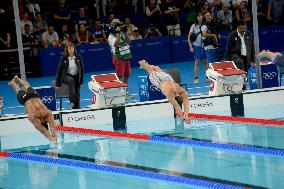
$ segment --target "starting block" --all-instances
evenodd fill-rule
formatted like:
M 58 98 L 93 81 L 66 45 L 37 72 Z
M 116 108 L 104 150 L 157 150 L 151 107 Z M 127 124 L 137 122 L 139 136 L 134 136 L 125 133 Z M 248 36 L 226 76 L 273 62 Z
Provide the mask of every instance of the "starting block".
M 246 78 L 246 72 L 239 69 L 238 69 L 233 61 L 227 61 L 223 62 L 219 62 L 211 63 L 209 64 L 209 68 L 206 72 L 206 76 L 211 80 L 209 92 L 209 95 L 221 95 L 233 93 L 241 92 Z
M 92 91 L 93 95 L 92 103 L 91 108 L 101 108 L 119 105 L 125 104 L 127 95 L 127 84 L 124 83 L 120 81 L 115 73 L 111 73 L 109 74 L 93 75 L 91 76 L 91 80 L 88 84 L 89 89 Z

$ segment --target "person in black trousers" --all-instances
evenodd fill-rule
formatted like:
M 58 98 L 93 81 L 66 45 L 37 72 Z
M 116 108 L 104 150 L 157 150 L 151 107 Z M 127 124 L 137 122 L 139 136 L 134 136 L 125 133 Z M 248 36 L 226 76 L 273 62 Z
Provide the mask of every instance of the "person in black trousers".
M 77 52 L 75 46 L 72 42 L 68 42 L 65 47 L 63 56 L 61 58 L 57 69 L 56 80 L 56 87 L 60 87 L 63 82 L 69 86 L 69 95 L 70 105 L 72 109 L 79 109 L 80 107 L 80 87 L 81 87 L 83 83 L 84 71 L 83 61 L 81 57 Z
M 227 48 L 226 52 L 227 60 L 234 61 L 234 62 L 238 68 L 246 72 L 247 72 L 250 65 L 250 63 L 255 63 L 255 52 L 253 36 L 249 31 L 247 31 L 246 23 L 244 21 L 240 21 L 237 25 L 237 29 L 233 31 L 228 35 L 227 40 Z

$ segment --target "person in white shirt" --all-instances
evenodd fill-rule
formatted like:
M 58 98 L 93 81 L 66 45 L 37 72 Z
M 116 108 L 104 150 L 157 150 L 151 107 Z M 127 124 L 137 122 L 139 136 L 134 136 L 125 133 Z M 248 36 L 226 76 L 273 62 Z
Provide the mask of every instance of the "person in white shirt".
M 48 31 L 45 31 L 42 35 L 42 44 L 44 48 L 48 48 L 49 46 L 56 47 L 60 47 L 59 38 L 59 37 L 56 31 L 54 31 L 54 27 L 51 25 L 48 26 Z
M 205 23 L 204 21 L 201 27 L 202 39 L 202 40 L 204 44 L 204 47 L 207 59 L 209 63 L 220 61 L 220 60 L 217 56 L 217 47 L 216 45 L 218 44 L 219 36 L 218 26 L 215 21 L 214 21 L 210 12 L 206 12 L 204 15 L 205 19 Z
M 37 3 L 33 0 L 28 0 L 28 2 L 26 6 L 29 11 L 29 12 L 33 17 L 34 19 L 36 15 L 36 13 L 40 13 L 41 12 L 39 4 Z
M 246 25 L 244 21 L 240 21 L 237 25 L 237 29 L 233 31 L 228 35 L 227 40 L 227 48 L 226 52 L 227 60 L 229 60 L 234 61 L 234 62 L 238 68 L 242 70 L 247 72 L 250 65 L 250 64 L 255 62 L 255 54 L 254 43 L 252 34 L 248 31 Z
M 201 31 L 201 26 L 203 18 L 203 17 L 202 13 L 200 13 L 196 15 L 195 23 L 191 25 L 190 30 L 188 36 L 188 43 L 190 48 L 190 52 L 194 54 L 195 63 L 194 67 L 194 71 L 195 75 L 194 84 L 199 84 L 199 68 L 200 60 L 203 60 L 205 70 L 209 69 L 208 68 L 208 64 L 207 59 L 205 53 L 205 51 L 203 47 Z
M 24 12 L 20 21 L 22 34 L 26 33 L 25 32 L 25 26 L 26 24 L 30 25 L 31 30 L 33 30 L 33 25 L 31 21 L 29 20 L 29 16 L 28 12 Z
M 64 53 L 60 60 L 57 71 L 56 76 L 56 87 L 60 87 L 63 83 L 67 84 L 69 88 L 69 95 L 70 105 L 72 109 L 76 109 L 80 108 L 80 89 L 83 84 L 84 70 L 83 61 L 81 57 L 77 52 L 75 46 L 72 42 L 67 42 L 66 47 L 65 45 Z

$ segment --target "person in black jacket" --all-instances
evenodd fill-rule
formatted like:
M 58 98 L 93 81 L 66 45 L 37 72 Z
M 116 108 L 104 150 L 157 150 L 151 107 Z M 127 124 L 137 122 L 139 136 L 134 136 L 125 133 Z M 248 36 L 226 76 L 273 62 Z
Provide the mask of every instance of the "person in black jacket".
M 69 95 L 70 105 L 73 109 L 77 109 L 80 108 L 80 87 L 81 87 L 83 83 L 84 71 L 83 61 L 81 57 L 77 52 L 75 46 L 72 42 L 68 42 L 65 47 L 63 56 L 61 58 L 58 67 L 56 77 L 56 87 L 60 87 L 63 82 L 69 86 Z
M 255 53 L 254 42 L 252 34 L 248 31 L 247 30 L 246 24 L 244 21 L 240 21 L 237 25 L 237 29 L 233 31 L 228 35 L 227 40 L 227 50 L 226 52 L 227 60 L 235 61 L 234 62 L 238 68 L 242 70 L 247 72 L 250 63 L 254 63 L 255 61 Z

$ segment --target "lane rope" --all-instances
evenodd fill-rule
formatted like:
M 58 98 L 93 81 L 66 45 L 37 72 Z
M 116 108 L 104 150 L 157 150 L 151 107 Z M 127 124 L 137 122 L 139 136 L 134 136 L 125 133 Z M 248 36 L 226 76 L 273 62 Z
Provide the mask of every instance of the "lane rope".
M 170 175 L 161 173 L 157 173 L 146 171 L 127 168 L 115 167 L 117 166 L 104 165 L 91 162 L 85 162 L 77 160 L 72 160 L 54 157 L 51 157 L 39 155 L 33 155 L 21 153 L 0 152 L 0 157 L 25 161 L 39 162 L 42 163 L 54 165 L 58 165 L 92 170 L 119 174 L 138 177 L 148 178 L 148 179 L 164 181 L 182 184 L 191 185 L 199 187 L 211 188 L 216 189 L 224 188 L 229 189 L 243 189 L 248 187 L 239 186 L 215 182 L 192 178 L 186 178 L 186 177 Z
M 79 134 L 95 135 L 112 137 L 121 138 L 134 139 L 138 140 L 143 141 L 173 144 L 180 145 L 184 145 L 198 147 L 202 147 L 212 149 L 217 149 L 221 150 L 241 152 L 257 154 L 273 156 L 284 157 L 284 150 L 281 150 L 265 148 L 250 146 L 241 145 L 233 144 L 228 144 L 198 140 L 186 139 L 182 139 L 173 137 L 159 136 L 152 136 L 143 134 L 139 134 L 123 133 L 111 131 L 104 131 L 91 129 L 71 127 L 67 126 L 58 126 L 57 125 L 56 130 L 63 132 Z
M 249 118 L 241 117 L 229 116 L 213 115 L 207 114 L 189 113 L 189 117 L 197 119 L 204 119 L 211 120 L 226 121 L 237 122 L 254 124 L 267 125 L 273 125 L 284 126 L 284 120 L 271 120 L 255 118 Z

